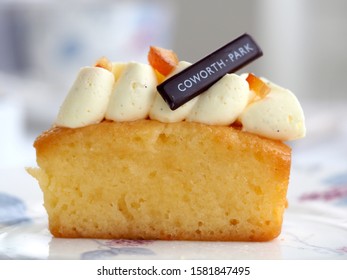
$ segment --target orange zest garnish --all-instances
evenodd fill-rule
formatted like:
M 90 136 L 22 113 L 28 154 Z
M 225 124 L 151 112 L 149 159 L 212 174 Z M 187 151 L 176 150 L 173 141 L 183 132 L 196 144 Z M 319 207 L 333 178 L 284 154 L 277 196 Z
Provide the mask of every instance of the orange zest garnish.
M 150 46 L 150 49 L 148 55 L 148 60 L 150 65 L 161 74 L 165 76 L 166 76 L 177 66 L 178 62 L 178 58 L 175 52 L 163 48 L 152 46 Z
M 252 90 L 258 97 L 263 98 L 270 92 L 271 88 L 258 77 L 250 73 L 246 79 L 249 84 L 250 90 Z
M 112 72 L 112 62 L 110 62 L 106 57 L 102 57 L 98 59 L 94 65 L 96 67 L 104 68 L 105 69 L 111 72 Z

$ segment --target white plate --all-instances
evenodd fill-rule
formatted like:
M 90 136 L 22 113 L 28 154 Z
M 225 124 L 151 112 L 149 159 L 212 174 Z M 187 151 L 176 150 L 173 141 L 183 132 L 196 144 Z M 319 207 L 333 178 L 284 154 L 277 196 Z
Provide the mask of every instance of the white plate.
M 45 218 L 29 220 L 11 226 L 3 227 L 0 231 L 0 258 L 5 259 L 347 259 L 347 245 L 346 241 L 347 227 L 311 215 L 303 215 L 289 211 L 286 215 L 282 234 L 276 239 L 270 242 L 257 243 L 241 242 L 209 242 L 153 241 L 109 240 L 87 239 L 65 239 L 52 237 L 48 230 Z
M 47 217 L 42 205 L 42 195 L 36 183 L 22 170 L 0 172 L 0 176 L 5 179 L 0 186 L 0 259 L 347 259 L 347 225 L 346 208 L 333 207 L 329 205 L 298 203 L 291 203 L 285 215 L 282 233 L 278 238 L 270 242 L 209 242 L 153 241 L 108 240 L 86 239 L 64 239 L 52 237 L 47 228 Z

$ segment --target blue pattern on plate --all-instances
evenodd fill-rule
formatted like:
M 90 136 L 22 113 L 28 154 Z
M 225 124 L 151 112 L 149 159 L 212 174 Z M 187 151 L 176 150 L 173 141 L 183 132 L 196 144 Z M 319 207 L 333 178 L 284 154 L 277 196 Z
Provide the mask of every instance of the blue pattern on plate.
M 101 259 L 109 259 L 115 256 L 122 255 L 156 255 L 152 250 L 142 247 L 152 244 L 154 242 L 151 240 L 132 240 L 122 239 L 100 240 L 94 240 L 98 245 L 99 248 L 106 248 L 97 250 L 89 251 L 82 253 L 80 257 L 82 259 L 90 259 L 94 260 Z
M 323 183 L 327 184 L 330 188 L 330 189 L 334 190 L 333 196 L 334 195 L 336 199 L 334 202 L 335 205 L 339 207 L 346 207 L 347 205 L 347 171 L 340 173 L 334 174 L 323 180 Z
M 7 225 L 12 225 L 26 221 L 30 221 L 26 214 L 26 207 L 23 201 L 15 196 L 0 192 L 0 224 Z
M 347 186 L 347 171 L 345 172 L 332 175 L 327 178 L 323 180 L 323 183 L 333 186 Z
M 340 172 L 338 173 L 333 173 L 319 181 L 315 189 L 311 188 L 311 190 L 306 192 L 302 193 L 298 198 L 300 202 L 311 201 L 319 201 L 323 203 L 322 206 L 327 205 L 335 206 L 340 207 L 347 207 L 347 172 Z
M 89 260 L 108 259 L 114 257 L 112 256 L 123 255 L 154 255 L 154 253 L 151 249 L 144 248 L 124 247 L 122 248 L 112 248 L 100 250 L 88 251 L 81 254 L 81 259 L 85 260 Z

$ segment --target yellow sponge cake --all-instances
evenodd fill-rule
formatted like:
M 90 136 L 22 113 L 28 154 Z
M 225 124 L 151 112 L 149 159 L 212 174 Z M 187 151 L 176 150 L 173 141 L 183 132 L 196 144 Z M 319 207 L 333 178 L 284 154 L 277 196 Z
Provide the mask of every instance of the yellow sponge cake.
M 76 129 L 64 128 L 55 128 L 45 133 L 36 140 L 37 160 L 40 169 L 31 169 L 31 173 L 39 180 L 44 196 L 44 201 L 49 217 L 49 227 L 54 236 L 64 237 L 199 240 L 240 240 L 261 241 L 273 239 L 281 230 L 283 212 L 286 206 L 286 197 L 289 175 L 291 156 L 290 148 L 281 142 L 267 139 L 230 127 L 216 126 L 185 122 L 167 124 L 152 120 L 141 120 L 132 122 L 115 122 L 105 121 L 98 124 Z

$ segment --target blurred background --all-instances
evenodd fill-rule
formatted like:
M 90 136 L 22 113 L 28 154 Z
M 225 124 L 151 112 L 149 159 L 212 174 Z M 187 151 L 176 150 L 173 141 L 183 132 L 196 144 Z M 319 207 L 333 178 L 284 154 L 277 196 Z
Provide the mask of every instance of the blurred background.
M 335 135 L 340 139 L 347 139 L 347 129 L 339 129 L 346 119 L 345 112 L 347 101 L 346 89 L 347 49 L 347 1 L 341 0 L 270 0 L 244 1 L 220 0 L 209 1 L 189 0 L 115 1 L 99 0 L 92 1 L 14 0 L 0 0 L 0 167 L 35 165 L 35 156 L 32 144 L 36 136 L 42 131 L 49 128 L 54 121 L 59 108 L 80 67 L 93 64 L 100 56 L 106 56 L 113 61 L 125 61 L 134 60 L 145 62 L 149 45 L 156 45 L 175 50 L 181 60 L 194 62 L 244 33 L 252 35 L 262 48 L 265 55 L 241 71 L 256 73 L 292 90 L 301 102 L 306 115 L 308 132 L 307 139 L 293 143 L 303 150 L 328 139 L 328 135 Z M 312 154 L 320 151 L 318 147 Z

